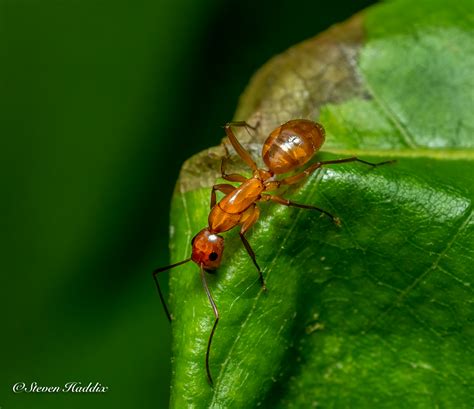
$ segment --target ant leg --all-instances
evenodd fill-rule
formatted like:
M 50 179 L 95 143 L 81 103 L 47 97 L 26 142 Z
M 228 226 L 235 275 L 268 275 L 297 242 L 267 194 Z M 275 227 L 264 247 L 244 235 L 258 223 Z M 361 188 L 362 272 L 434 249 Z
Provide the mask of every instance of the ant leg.
M 260 214 L 260 209 L 256 206 L 252 207 L 244 213 L 240 221 L 243 224 L 239 233 L 241 239 L 247 252 L 251 258 L 259 274 L 259 278 L 263 289 L 265 292 L 267 289 L 263 275 L 261 270 L 256 260 L 256 256 L 248 241 L 245 236 L 245 234 L 250 228 L 258 219 Z
M 157 278 L 158 273 L 163 272 L 183 264 L 190 261 L 192 259 L 190 258 L 187 259 L 182 261 L 174 264 L 169 265 L 165 267 L 159 268 L 153 271 L 152 275 L 155 282 L 163 308 L 168 319 L 171 323 L 171 316 L 168 309 L 162 292 L 159 284 L 158 277 Z
M 325 210 L 315 206 L 296 203 L 282 197 L 268 194 L 263 194 L 261 200 L 266 201 L 270 200 L 279 204 L 290 207 L 294 207 L 307 209 L 316 210 L 323 214 L 327 216 L 339 227 L 341 223 L 339 218 L 333 215 Z
M 232 126 L 239 127 L 243 127 L 247 129 L 247 132 L 249 128 L 253 130 L 255 130 L 258 128 L 259 122 L 254 126 L 251 125 L 245 121 L 231 121 L 227 123 L 227 125 Z
M 202 283 L 210 303 L 214 313 L 215 321 L 210 334 L 207 347 L 206 356 L 206 368 L 208 379 L 210 384 L 213 385 L 212 375 L 211 374 L 209 364 L 209 358 L 212 341 L 214 334 L 216 328 L 219 320 L 219 313 L 215 303 L 208 287 L 206 279 L 204 270 L 202 264 L 200 266 L 200 270 Z
M 323 166 L 333 164 L 337 164 L 353 162 L 358 162 L 367 165 L 371 166 L 373 168 L 387 164 L 396 162 L 396 160 L 389 160 L 381 162 L 375 163 L 370 162 L 360 159 L 357 157 L 351 157 L 347 158 L 332 160 L 317 162 L 311 165 L 300 173 L 283 179 L 279 181 L 279 185 L 290 185 L 298 182 L 302 179 L 310 175 L 317 169 Z
M 235 190 L 235 187 L 229 184 L 215 184 L 217 185 L 213 185 L 211 192 L 210 208 L 212 209 L 215 205 L 217 200 L 216 195 L 216 191 L 219 191 L 225 194 L 227 194 Z
M 397 161 L 393 159 L 375 163 L 370 162 L 366 161 L 354 156 L 354 157 L 333 160 L 323 161 L 319 162 L 320 166 L 326 165 L 329 164 L 336 164 L 352 162 L 357 162 L 365 164 L 370 166 L 373 168 L 387 164 L 395 163 Z
M 321 163 L 322 162 L 318 162 L 313 164 L 308 167 L 303 171 L 302 172 L 292 176 L 290 176 L 279 181 L 279 186 L 282 185 L 289 185 L 294 184 L 307 177 L 311 175 L 314 171 L 322 166 Z
M 233 126 L 246 126 L 251 127 L 244 122 L 228 122 L 224 128 L 227 136 L 232 145 L 238 154 L 242 159 L 253 171 L 257 171 L 257 166 L 251 157 L 249 153 L 245 150 L 236 137 L 234 133 L 231 128 Z
M 246 181 L 248 179 L 244 176 L 239 174 L 226 174 L 225 171 L 225 162 L 227 159 L 227 157 L 223 157 L 221 163 L 221 177 L 225 180 L 233 182 L 238 182 L 242 183 Z

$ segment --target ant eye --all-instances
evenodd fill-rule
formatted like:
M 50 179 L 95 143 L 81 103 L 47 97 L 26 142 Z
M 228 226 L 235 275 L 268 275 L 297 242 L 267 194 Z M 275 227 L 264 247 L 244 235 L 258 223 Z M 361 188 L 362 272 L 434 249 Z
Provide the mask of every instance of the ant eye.
M 211 252 L 209 256 L 209 260 L 213 261 L 217 260 L 218 256 L 219 255 L 215 252 Z

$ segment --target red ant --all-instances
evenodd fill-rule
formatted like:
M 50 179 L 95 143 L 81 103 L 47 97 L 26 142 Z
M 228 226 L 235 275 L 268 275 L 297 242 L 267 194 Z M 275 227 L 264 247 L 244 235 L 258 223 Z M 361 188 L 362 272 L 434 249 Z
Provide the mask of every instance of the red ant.
M 265 281 L 255 255 L 245 235 L 248 230 L 258 219 L 260 214 L 257 202 L 272 201 L 282 205 L 315 210 L 329 217 L 336 225 L 340 225 L 340 220 L 325 210 L 311 205 L 299 204 L 279 196 L 266 193 L 275 190 L 283 185 L 292 185 L 309 176 L 316 170 L 326 165 L 353 162 L 359 162 L 374 167 L 393 162 L 389 161 L 371 163 L 355 157 L 317 162 L 310 165 L 300 173 L 278 180 L 275 176 L 292 171 L 308 162 L 321 147 L 325 139 L 325 132 L 322 125 L 306 119 L 297 119 L 288 121 L 271 132 L 263 145 L 262 157 L 269 170 L 258 168 L 255 162 L 239 142 L 232 130 L 232 125 L 256 129 L 245 122 L 232 122 L 225 125 L 225 132 L 233 147 L 242 160 L 252 169 L 253 177 L 247 178 L 239 174 L 226 174 L 224 170 L 224 157 L 221 163 L 221 177 L 228 181 L 242 183 L 238 187 L 228 184 L 217 184 L 212 187 L 210 205 L 211 210 L 208 219 L 208 226 L 195 235 L 191 242 L 192 248 L 192 256 L 180 262 L 154 270 L 153 276 L 166 314 L 171 323 L 171 317 L 158 282 L 157 274 L 193 260 L 200 268 L 201 280 L 215 316 L 215 320 L 208 341 L 206 355 L 206 366 L 207 376 L 211 386 L 213 382 L 209 366 L 209 356 L 213 336 L 219 320 L 219 313 L 207 284 L 205 272 L 217 269 L 220 265 L 224 247 L 224 239 L 220 234 L 240 225 L 240 237 L 259 274 L 262 289 L 266 291 Z M 217 203 L 216 191 L 222 192 L 225 196 Z

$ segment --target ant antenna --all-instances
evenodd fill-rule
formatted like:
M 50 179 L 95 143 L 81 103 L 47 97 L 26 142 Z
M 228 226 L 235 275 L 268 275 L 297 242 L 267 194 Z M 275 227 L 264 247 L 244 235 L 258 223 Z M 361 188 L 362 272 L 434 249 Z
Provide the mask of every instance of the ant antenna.
M 191 257 L 180 262 L 173 264 L 154 270 L 152 274 L 160 297 L 160 299 L 166 315 L 169 321 L 171 322 L 171 316 L 168 309 L 162 292 L 159 283 L 158 279 L 157 274 L 163 272 L 191 261 Z
M 206 354 L 206 368 L 208 379 L 210 384 L 213 385 L 213 381 L 210 370 L 209 363 L 209 358 L 212 340 L 219 320 L 219 314 L 215 303 L 208 287 L 205 275 L 205 271 L 201 262 L 200 266 L 200 270 L 202 283 L 210 303 L 214 313 L 215 317 L 215 321 L 209 337 Z
M 209 358 L 211 346 L 215 330 L 217 326 L 219 319 L 219 314 L 217 308 L 206 281 L 205 271 L 201 262 L 200 268 L 202 283 L 214 313 L 215 321 L 209 337 L 206 354 L 206 368 L 208 379 L 210 384 L 213 385 L 213 381 L 209 365 Z M 163 308 L 168 319 L 171 323 L 171 316 L 159 284 L 158 277 L 158 273 L 166 271 L 191 261 L 191 257 L 180 262 L 173 264 L 154 270 L 152 274 L 158 291 Z

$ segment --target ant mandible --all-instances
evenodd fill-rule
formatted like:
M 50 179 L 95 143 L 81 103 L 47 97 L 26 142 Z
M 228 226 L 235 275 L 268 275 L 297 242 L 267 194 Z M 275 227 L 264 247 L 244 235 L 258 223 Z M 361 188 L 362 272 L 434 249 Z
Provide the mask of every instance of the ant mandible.
M 219 320 L 219 313 L 206 281 L 205 272 L 217 269 L 220 265 L 224 247 L 224 239 L 220 234 L 240 225 L 240 237 L 246 250 L 258 271 L 262 289 L 266 291 L 264 278 L 253 251 L 245 235 L 252 225 L 259 219 L 260 212 L 256 202 L 271 201 L 281 205 L 315 210 L 329 217 L 336 225 L 340 225 L 340 220 L 325 210 L 315 206 L 296 203 L 277 195 L 265 193 L 277 189 L 281 186 L 294 184 L 309 176 L 316 170 L 326 165 L 357 162 L 374 167 L 393 162 L 389 161 L 373 163 L 355 157 L 316 162 L 297 174 L 278 180 L 275 176 L 292 171 L 308 162 L 321 147 L 325 139 L 325 130 L 321 124 L 305 119 L 295 119 L 287 122 L 272 131 L 263 145 L 262 157 L 269 170 L 259 168 L 249 154 L 239 142 L 232 130 L 232 126 L 256 129 L 245 122 L 231 122 L 225 125 L 225 132 L 234 149 L 244 162 L 251 168 L 253 175 L 249 178 L 239 174 L 226 174 L 224 170 L 224 157 L 221 163 L 221 177 L 227 181 L 242 183 L 238 187 L 228 184 L 217 184 L 212 187 L 210 205 L 211 210 L 208 219 L 208 226 L 195 235 L 191 242 L 192 248 L 192 256 L 180 262 L 154 270 L 153 275 L 164 310 L 171 323 L 171 316 L 167 307 L 158 281 L 157 274 L 193 260 L 199 266 L 202 283 L 214 313 L 215 319 L 208 341 L 205 361 L 208 380 L 213 385 L 209 364 L 209 358 L 212 340 Z M 225 196 L 217 203 L 216 191 L 222 192 Z

